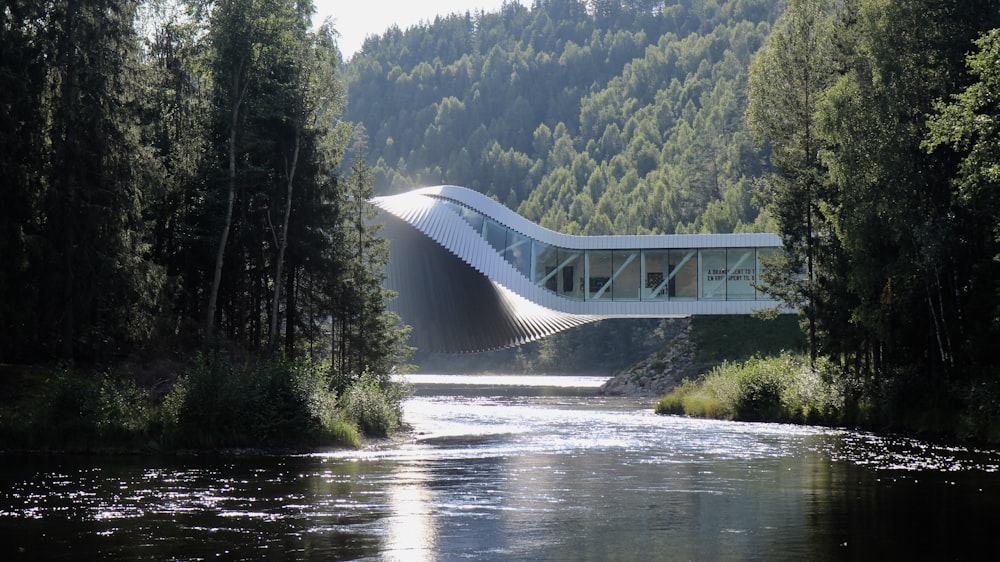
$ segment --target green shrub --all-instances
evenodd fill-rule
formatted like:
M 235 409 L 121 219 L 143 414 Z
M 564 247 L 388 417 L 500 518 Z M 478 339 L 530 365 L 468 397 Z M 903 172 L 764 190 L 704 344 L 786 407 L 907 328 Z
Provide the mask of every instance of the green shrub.
M 385 436 L 397 429 L 401 424 L 400 396 L 396 395 L 399 391 L 394 383 L 389 383 L 385 386 L 381 385 L 375 376 L 365 373 L 362 377 L 349 386 L 345 390 L 341 399 L 341 407 L 347 419 L 353 421 L 361 431 L 367 435 L 378 436 Z
M 657 404 L 657 413 L 752 421 L 767 421 L 832 424 L 842 420 L 845 407 L 845 391 L 843 387 L 833 383 L 834 378 L 827 372 L 831 369 L 824 365 L 819 369 L 811 369 L 802 356 L 784 353 L 777 357 L 763 358 L 756 356 L 742 363 L 724 363 L 714 368 L 700 380 L 686 382 L 664 397 Z
M 188 377 L 181 375 L 170 390 L 164 397 L 160 405 L 157 418 L 155 422 L 159 431 L 161 442 L 165 444 L 172 444 L 182 441 L 181 434 L 181 421 L 185 405 L 187 401 Z
M 655 407 L 655 413 L 666 415 L 682 415 L 687 413 L 684 407 L 683 401 L 684 397 L 683 387 L 678 387 L 659 399 Z
M 219 353 L 198 356 L 191 367 L 179 377 L 157 405 L 134 380 L 109 373 L 93 374 L 62 369 L 45 382 L 36 398 L 0 412 L 0 447 L 18 449 L 40 448 L 80 451 L 147 448 L 162 449 L 183 448 L 206 449 L 233 448 L 299 448 L 339 445 L 360 447 L 362 433 L 384 436 L 400 427 L 400 404 L 405 395 L 404 388 L 385 377 L 364 375 L 348 387 L 341 402 L 331 384 L 328 366 L 292 361 L 237 362 Z
M 727 419 L 731 418 L 731 410 L 715 396 L 709 393 L 703 392 L 696 392 L 685 397 L 683 404 L 684 410 L 693 416 L 706 418 L 721 419 Z
M 359 441 L 340 421 L 337 409 L 336 392 L 330 389 L 325 368 L 311 364 L 281 360 L 270 362 L 235 364 L 221 355 L 201 356 L 193 368 L 181 378 L 164 399 L 159 416 L 165 442 L 173 446 L 201 448 L 266 447 L 294 447 L 343 444 L 354 445 Z
M 660 399 L 655 408 L 656 413 L 665 414 L 685 415 L 708 418 L 727 419 L 731 417 L 725 406 L 718 396 L 718 387 L 706 386 L 706 379 L 698 381 L 688 380 Z
M 99 410 L 96 426 L 99 437 L 103 445 L 143 446 L 147 445 L 148 431 L 154 415 L 147 394 L 130 379 L 121 379 L 106 373 L 101 382 L 98 403 Z
M 7 410 L 5 411 L 0 411 L 0 449 L 29 449 L 34 447 L 35 443 L 35 437 L 33 434 L 33 425 L 30 419 L 21 412 Z
M 732 408 L 735 419 L 747 421 L 783 421 L 786 416 L 782 402 L 782 396 L 791 373 L 781 368 L 783 365 L 756 356 L 736 368 L 739 391 L 736 395 Z
M 68 368 L 63 368 L 47 382 L 41 395 L 25 404 L 26 415 L 10 415 L 9 425 L 17 428 L 20 434 L 16 440 L 9 436 L 2 439 L 6 443 L 24 448 L 60 449 L 78 451 L 113 448 L 144 448 L 149 446 L 149 430 L 153 416 L 153 408 L 147 395 L 132 379 L 121 377 L 109 372 L 97 374 L 81 372 Z

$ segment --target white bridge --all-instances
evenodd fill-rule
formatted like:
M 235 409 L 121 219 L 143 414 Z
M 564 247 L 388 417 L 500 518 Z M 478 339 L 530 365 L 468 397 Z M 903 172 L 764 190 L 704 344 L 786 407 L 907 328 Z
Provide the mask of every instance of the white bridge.
M 442 352 L 476 352 L 503 348 L 532 341 L 582 324 L 606 318 L 684 317 L 694 315 L 751 314 L 754 310 L 781 306 L 755 288 L 762 268 L 760 258 L 780 251 L 781 242 L 777 234 L 654 235 L 572 236 L 545 229 L 475 191 L 455 186 L 437 186 L 371 200 L 385 215 L 383 235 L 390 240 L 390 260 L 387 270 L 387 286 L 399 294 L 388 306 L 414 329 L 409 342 L 424 350 Z

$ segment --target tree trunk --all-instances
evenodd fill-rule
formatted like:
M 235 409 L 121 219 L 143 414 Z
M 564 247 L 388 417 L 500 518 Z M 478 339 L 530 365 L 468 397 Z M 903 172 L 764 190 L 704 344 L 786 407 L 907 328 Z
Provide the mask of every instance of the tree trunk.
M 300 144 L 300 125 L 296 124 L 296 130 L 291 164 L 286 171 L 287 182 L 286 201 L 282 226 L 282 232 L 278 247 L 278 254 L 275 265 L 274 290 L 269 338 L 269 350 L 273 353 L 277 347 L 278 335 L 278 317 L 282 270 L 285 252 L 287 247 L 288 231 L 292 206 L 293 182 L 298 160 Z
M 285 352 L 290 354 L 294 352 L 295 344 L 295 330 L 297 306 L 296 299 L 297 294 L 296 285 L 296 274 L 297 268 L 293 259 L 288 268 L 286 293 L 285 336 Z
M 241 61 L 233 73 L 233 97 L 231 116 L 229 142 L 229 172 L 227 206 L 223 230 L 217 252 L 213 278 L 206 317 L 205 332 L 206 337 L 210 337 L 214 330 L 215 315 L 224 261 L 224 257 L 231 227 L 236 185 L 235 179 L 236 173 L 236 140 L 240 107 L 243 95 L 246 90 L 246 84 L 240 85 L 240 77 L 245 61 Z

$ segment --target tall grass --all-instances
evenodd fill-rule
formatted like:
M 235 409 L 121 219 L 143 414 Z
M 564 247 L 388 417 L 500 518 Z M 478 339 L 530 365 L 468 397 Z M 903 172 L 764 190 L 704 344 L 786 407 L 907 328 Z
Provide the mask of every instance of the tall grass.
M 400 386 L 386 378 L 364 374 L 345 386 L 341 396 L 335 389 L 328 366 L 288 360 L 238 362 L 222 354 L 199 355 L 165 394 L 156 399 L 132 378 L 111 373 L 86 373 L 67 368 L 58 370 L 41 385 L 37 395 L 0 408 L 0 449 L 19 450 L 38 449 L 72 451 L 280 448 L 300 449 L 327 446 L 360 447 L 363 435 L 386 436 L 401 426 L 401 402 L 406 395 Z
M 353 422 L 367 435 L 384 437 L 398 429 L 401 424 L 402 415 L 400 405 L 400 400 L 394 399 L 377 378 L 366 372 L 360 379 L 356 381 L 345 390 L 341 402 L 345 417 Z
M 755 356 L 742 363 L 723 363 L 697 381 L 687 381 L 662 398 L 656 406 L 657 413 L 749 421 L 762 421 L 835 424 L 841 421 L 845 404 L 845 391 L 822 368 L 811 369 L 803 356 L 785 352 L 778 356 L 767 358 Z

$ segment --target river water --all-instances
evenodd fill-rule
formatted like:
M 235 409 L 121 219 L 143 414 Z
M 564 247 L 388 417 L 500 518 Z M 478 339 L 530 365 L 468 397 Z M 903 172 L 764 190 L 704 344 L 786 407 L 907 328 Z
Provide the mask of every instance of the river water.
M 405 404 L 405 417 L 413 432 L 406 437 L 361 450 L 278 456 L 92 457 L 0 457 L 0 560 L 685 560 L 962 560 L 1000 553 L 1000 451 L 941 446 L 910 439 L 812 427 L 708 421 L 653 414 L 648 400 L 596 396 L 602 377 L 509 377 L 412 375 L 414 394 Z

